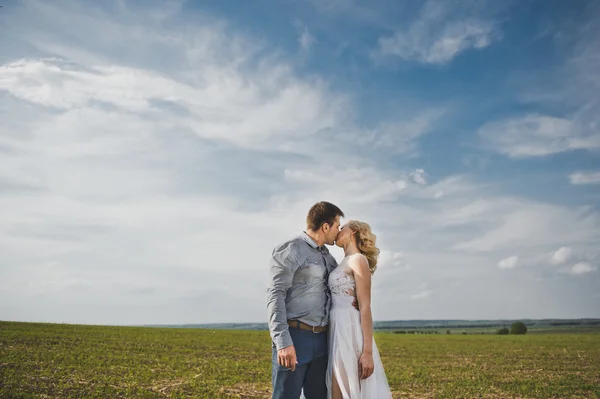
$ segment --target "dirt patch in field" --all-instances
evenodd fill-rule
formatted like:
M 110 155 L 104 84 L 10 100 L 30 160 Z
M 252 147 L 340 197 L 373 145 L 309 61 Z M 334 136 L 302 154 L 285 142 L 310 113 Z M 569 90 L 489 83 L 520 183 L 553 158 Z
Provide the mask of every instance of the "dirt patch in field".
M 183 385 L 189 384 L 195 379 L 201 376 L 203 374 L 198 374 L 190 378 L 184 378 L 165 380 L 158 381 L 152 386 L 149 389 L 155 392 L 166 395 L 170 394 L 173 390 L 178 389 Z
M 228 395 L 233 397 L 242 399 L 259 398 L 263 398 L 267 399 L 271 397 L 271 389 L 260 384 L 248 383 L 240 383 L 230 387 L 225 387 L 220 389 L 220 393 Z

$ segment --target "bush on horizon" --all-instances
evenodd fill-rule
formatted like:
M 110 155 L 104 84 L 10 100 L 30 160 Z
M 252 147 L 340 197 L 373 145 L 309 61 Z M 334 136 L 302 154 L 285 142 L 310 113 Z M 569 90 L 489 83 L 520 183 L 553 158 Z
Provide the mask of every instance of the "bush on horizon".
M 527 329 L 526 325 L 523 322 L 519 321 L 513 323 L 510 330 L 510 334 L 521 335 L 523 335 L 527 333 Z

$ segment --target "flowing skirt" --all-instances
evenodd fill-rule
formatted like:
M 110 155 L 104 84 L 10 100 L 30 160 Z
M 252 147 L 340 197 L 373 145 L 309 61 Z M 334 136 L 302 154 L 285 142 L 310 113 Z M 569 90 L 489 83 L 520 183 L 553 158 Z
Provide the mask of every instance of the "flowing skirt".
M 359 361 L 362 351 L 363 342 L 360 320 L 360 312 L 351 305 L 355 297 L 343 295 L 333 295 L 329 327 L 329 361 L 326 379 L 329 399 L 331 399 L 332 389 L 332 376 L 335 375 L 344 399 L 392 399 L 391 393 L 376 344 L 374 340 L 372 345 L 373 349 L 374 373 L 366 379 L 361 380 L 359 376 Z

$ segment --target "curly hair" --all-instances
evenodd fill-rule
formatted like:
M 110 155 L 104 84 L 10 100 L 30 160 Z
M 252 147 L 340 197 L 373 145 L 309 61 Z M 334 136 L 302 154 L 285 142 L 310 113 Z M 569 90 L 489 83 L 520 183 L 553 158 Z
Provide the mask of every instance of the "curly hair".
M 358 249 L 368 260 L 369 268 L 372 275 L 375 272 L 380 251 L 376 244 L 376 235 L 372 233 L 370 225 L 364 222 L 354 220 L 350 220 L 348 225 L 352 231 L 356 233 L 354 235 Z

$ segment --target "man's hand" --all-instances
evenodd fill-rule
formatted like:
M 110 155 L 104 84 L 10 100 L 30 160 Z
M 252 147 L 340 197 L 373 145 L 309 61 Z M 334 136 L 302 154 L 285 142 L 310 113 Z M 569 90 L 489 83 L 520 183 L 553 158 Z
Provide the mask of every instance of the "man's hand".
M 364 351 L 359 360 L 359 375 L 360 379 L 365 379 L 372 375 L 374 368 L 374 363 L 372 354 L 364 353 Z
M 293 371 L 295 371 L 296 366 L 298 362 L 297 361 L 296 352 L 294 346 L 289 346 L 278 350 L 278 363 L 282 366 Z
M 352 305 L 355 309 L 360 311 L 360 310 L 357 298 L 355 297 L 354 296 L 354 300 L 352 304 Z

